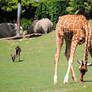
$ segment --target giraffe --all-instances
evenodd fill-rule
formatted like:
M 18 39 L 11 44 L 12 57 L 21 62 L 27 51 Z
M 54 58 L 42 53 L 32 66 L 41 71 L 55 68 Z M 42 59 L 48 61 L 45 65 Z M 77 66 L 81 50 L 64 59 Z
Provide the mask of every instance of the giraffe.
M 88 64 L 88 53 L 89 51 L 91 58 L 92 56 L 92 48 L 91 43 L 92 31 L 90 26 L 85 16 L 81 15 L 63 15 L 65 16 L 60 16 L 58 20 L 58 22 L 56 26 L 56 46 L 57 50 L 56 48 L 55 61 L 55 69 L 54 80 L 54 84 L 57 84 L 57 74 L 58 64 L 61 48 L 63 44 L 64 39 L 65 39 L 66 45 L 65 55 L 67 59 L 68 63 L 68 66 L 66 74 L 64 80 L 64 84 L 68 83 L 69 76 L 69 72 L 71 72 L 72 76 L 72 78 L 76 83 L 77 81 L 73 68 L 74 55 L 76 48 L 78 44 L 83 44 L 85 41 L 85 45 L 84 54 L 82 62 L 78 62 L 81 64 L 79 68 L 80 72 L 80 82 L 84 81 L 83 80 L 83 77 L 85 73 L 86 71 L 87 73 L 87 65 L 91 66 L 92 64 Z

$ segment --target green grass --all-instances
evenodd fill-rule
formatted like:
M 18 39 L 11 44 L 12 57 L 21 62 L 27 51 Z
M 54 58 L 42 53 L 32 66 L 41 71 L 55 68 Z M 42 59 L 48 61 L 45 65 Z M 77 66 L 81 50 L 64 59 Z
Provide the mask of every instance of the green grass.
M 92 19 L 90 19 L 89 22 L 92 28 Z
M 60 60 L 58 66 L 58 84 L 56 85 L 53 84 L 54 68 L 54 57 L 56 49 L 56 44 L 55 39 L 56 41 L 55 35 L 55 31 L 37 38 L 27 39 L 29 40 L 17 41 L 0 41 L 0 92 L 83 92 L 91 92 L 92 90 L 92 67 L 89 67 L 84 79 L 87 81 L 82 84 L 78 83 L 74 83 L 71 77 L 71 73 L 69 76 L 69 83 L 65 85 L 63 84 L 63 80 L 68 66 L 67 61 L 64 55 L 65 45 L 65 43 L 63 46 L 61 52 Z M 79 66 L 76 61 L 79 59 L 82 59 L 84 51 L 84 45 L 79 45 L 76 50 L 74 61 L 74 64 L 73 64 L 76 76 L 79 81 L 80 73 L 78 68 Z M 21 62 L 16 62 L 12 63 L 10 55 L 14 53 L 14 50 L 17 45 L 19 45 L 20 46 L 22 50 L 21 55 Z M 89 61 L 92 62 L 92 60 L 90 56 L 89 57 Z M 86 88 L 84 87 L 85 85 L 86 87 Z

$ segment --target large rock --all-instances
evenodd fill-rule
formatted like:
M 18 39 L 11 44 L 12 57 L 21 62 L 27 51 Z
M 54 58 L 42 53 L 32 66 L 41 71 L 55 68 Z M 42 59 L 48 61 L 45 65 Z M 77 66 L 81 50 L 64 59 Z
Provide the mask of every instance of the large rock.
M 34 31 L 34 32 L 39 33 L 43 33 L 44 34 L 49 32 L 52 31 L 53 27 L 53 23 L 47 18 L 44 18 L 40 20 L 35 24 Z
M 17 27 L 16 24 L 10 23 L 1 23 L 0 26 L 0 38 L 11 37 L 11 36 L 15 36 L 16 34 Z
M 40 33 L 44 34 L 49 32 L 52 31 L 53 27 L 53 23 L 47 18 L 45 18 L 38 20 L 34 20 L 30 26 L 28 28 L 28 33 L 27 31 L 28 34 L 35 33 Z
M 39 20 L 34 20 L 31 25 L 28 26 L 28 30 L 27 33 L 29 34 L 34 33 L 34 28 L 36 24 L 38 21 Z

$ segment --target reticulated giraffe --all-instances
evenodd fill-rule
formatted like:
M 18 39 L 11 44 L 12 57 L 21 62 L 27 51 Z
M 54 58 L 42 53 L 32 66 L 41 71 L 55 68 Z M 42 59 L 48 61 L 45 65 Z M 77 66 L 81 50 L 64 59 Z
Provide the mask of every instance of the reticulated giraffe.
M 75 50 L 77 45 L 80 44 L 84 43 L 85 41 L 85 46 L 83 59 L 82 62 L 79 62 L 81 65 L 79 69 L 81 74 L 80 78 L 80 82 L 84 81 L 83 80 L 83 76 L 85 73 L 86 71 L 87 73 L 87 65 L 92 65 L 92 64 L 88 64 L 88 50 L 92 58 L 92 48 L 91 43 L 92 31 L 87 19 L 86 18 L 85 16 L 81 15 L 65 15 L 60 17 L 59 16 L 58 24 L 57 22 L 56 29 L 56 46 L 57 48 L 55 56 L 55 69 L 54 80 L 54 84 L 58 83 L 57 82 L 57 72 L 58 64 L 61 48 L 63 44 L 63 40 L 65 39 L 66 45 L 65 55 L 68 61 L 68 67 L 64 80 L 64 84 L 67 83 L 68 83 L 69 73 L 71 70 L 72 77 L 75 82 L 77 82 L 73 68 L 73 63 Z

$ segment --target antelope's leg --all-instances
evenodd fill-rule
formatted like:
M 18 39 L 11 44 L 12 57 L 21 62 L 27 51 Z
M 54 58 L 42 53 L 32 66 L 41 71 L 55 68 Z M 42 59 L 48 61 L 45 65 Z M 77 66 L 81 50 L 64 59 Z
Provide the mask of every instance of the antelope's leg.
M 19 59 L 20 62 L 20 53 L 18 57 Z
M 74 53 L 77 45 L 78 44 L 78 40 L 77 40 L 75 35 L 72 39 L 71 48 L 69 60 L 68 65 L 68 67 L 65 78 L 64 79 L 64 84 L 68 83 L 69 73 L 71 69 L 72 76 L 76 82 L 75 74 L 74 73 L 72 64 L 73 64 Z
M 57 47 L 55 57 L 55 69 L 54 80 L 54 84 L 57 84 L 57 70 L 59 58 L 61 49 L 63 42 L 63 38 L 61 37 L 56 37 L 56 45 Z

